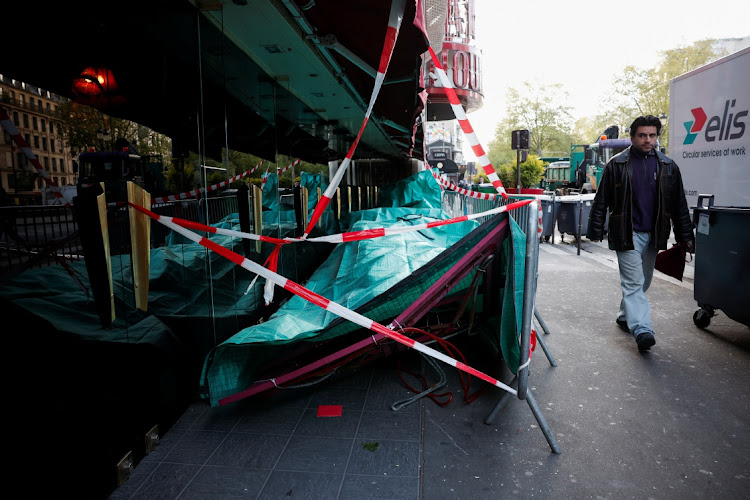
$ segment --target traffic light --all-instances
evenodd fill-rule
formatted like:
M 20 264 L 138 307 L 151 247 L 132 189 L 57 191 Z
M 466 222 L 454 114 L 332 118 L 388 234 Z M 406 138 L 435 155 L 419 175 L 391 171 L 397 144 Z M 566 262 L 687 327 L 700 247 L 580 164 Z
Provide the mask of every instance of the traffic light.
M 512 133 L 512 149 L 516 150 L 518 149 L 525 150 L 529 149 L 530 135 L 529 130 L 513 130 Z

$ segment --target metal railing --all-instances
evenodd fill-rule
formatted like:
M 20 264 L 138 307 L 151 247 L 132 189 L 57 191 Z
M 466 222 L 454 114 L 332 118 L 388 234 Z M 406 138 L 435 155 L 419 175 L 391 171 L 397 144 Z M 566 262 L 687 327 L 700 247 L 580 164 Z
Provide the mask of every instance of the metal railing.
M 41 267 L 59 263 L 59 259 L 76 260 L 83 258 L 77 225 L 71 208 L 63 206 L 11 206 L 9 207 L 0 207 L 0 275 L 15 274 L 31 267 Z
M 60 260 L 80 260 L 84 258 L 73 206 L 53 205 L 0 207 L 0 276 L 16 275 L 26 269 L 59 264 Z M 152 205 L 152 211 L 160 215 L 176 217 L 211 225 L 238 211 L 236 197 L 218 197 L 201 200 L 186 200 Z M 108 209 L 108 220 L 111 255 L 130 253 L 130 239 L 127 206 Z M 151 249 L 165 245 L 169 229 L 160 224 L 151 224 Z

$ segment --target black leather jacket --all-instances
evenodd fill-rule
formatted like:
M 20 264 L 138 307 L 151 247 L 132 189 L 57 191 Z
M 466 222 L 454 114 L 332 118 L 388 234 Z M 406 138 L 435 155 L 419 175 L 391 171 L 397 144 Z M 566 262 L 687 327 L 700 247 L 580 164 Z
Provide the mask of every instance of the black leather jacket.
M 603 240 L 606 215 L 609 210 L 608 244 L 611 250 L 622 251 L 634 249 L 633 241 L 632 200 L 632 170 L 630 162 L 630 147 L 612 158 L 605 167 L 589 216 L 587 238 L 593 241 Z M 658 182 L 657 215 L 655 223 L 655 242 L 659 250 L 666 249 L 670 231 L 670 220 L 674 230 L 676 242 L 694 242 L 693 227 L 686 200 L 680 172 L 674 161 L 656 150 L 658 162 Z

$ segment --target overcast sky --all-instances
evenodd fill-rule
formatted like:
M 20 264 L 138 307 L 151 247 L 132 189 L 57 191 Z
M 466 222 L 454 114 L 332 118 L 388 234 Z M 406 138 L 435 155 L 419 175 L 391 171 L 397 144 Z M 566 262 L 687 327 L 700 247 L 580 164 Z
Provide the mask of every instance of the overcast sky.
M 475 0 L 477 46 L 482 50 L 484 95 L 483 107 L 467 116 L 485 150 L 505 112 L 505 94 L 508 87 L 520 88 L 525 80 L 539 80 L 549 83 L 562 83 L 570 95 L 575 119 L 596 114 L 600 97 L 606 93 L 616 73 L 628 65 L 646 68 L 654 66 L 658 60 L 658 52 L 688 45 L 698 40 L 709 38 L 740 38 L 750 36 L 750 2 L 746 0 L 663 0 L 614 2 L 587 0 L 526 0 L 522 1 L 492 0 Z M 466 151 L 466 160 L 474 160 L 473 153 Z

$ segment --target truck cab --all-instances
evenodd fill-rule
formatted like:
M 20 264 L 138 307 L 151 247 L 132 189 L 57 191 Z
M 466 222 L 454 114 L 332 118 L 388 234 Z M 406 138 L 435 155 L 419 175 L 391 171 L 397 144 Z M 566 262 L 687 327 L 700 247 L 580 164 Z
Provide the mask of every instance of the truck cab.
M 90 187 L 96 183 L 104 182 L 105 195 L 108 202 L 123 201 L 127 199 L 126 183 L 130 181 L 144 188 L 144 174 L 140 155 L 130 152 L 126 147 L 119 151 L 106 151 L 98 152 L 92 151 L 80 154 L 78 158 L 78 180 L 77 185 L 78 191 Z
M 589 163 L 586 174 L 587 180 L 582 189 L 582 193 L 593 192 L 597 189 L 605 166 L 610 161 L 612 157 L 626 149 L 631 145 L 630 139 L 608 138 L 601 137 L 599 141 L 590 145 L 587 150 L 587 159 L 589 159 Z

